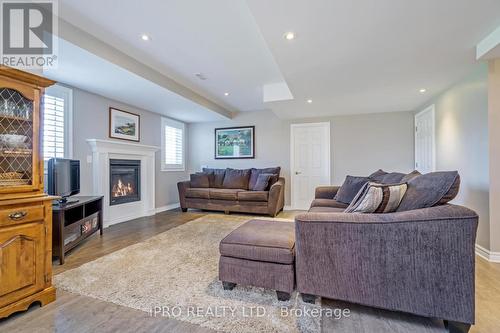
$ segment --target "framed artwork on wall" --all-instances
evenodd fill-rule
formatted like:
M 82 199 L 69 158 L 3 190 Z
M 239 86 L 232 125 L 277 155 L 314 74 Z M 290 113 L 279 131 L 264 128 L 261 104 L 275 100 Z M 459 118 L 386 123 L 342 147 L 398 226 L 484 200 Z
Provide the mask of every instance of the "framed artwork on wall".
M 140 142 L 140 115 L 110 107 L 109 110 L 109 137 L 119 139 Z
M 255 158 L 255 126 L 245 126 L 243 127 L 219 128 L 215 128 L 215 159 L 251 159 Z

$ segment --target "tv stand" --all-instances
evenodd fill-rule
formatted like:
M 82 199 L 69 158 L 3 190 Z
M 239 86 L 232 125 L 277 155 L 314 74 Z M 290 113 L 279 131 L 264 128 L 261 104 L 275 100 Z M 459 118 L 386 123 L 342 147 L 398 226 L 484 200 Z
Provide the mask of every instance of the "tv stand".
M 102 237 L 103 231 L 103 215 L 102 211 L 103 205 L 103 196 L 82 196 L 80 197 L 72 197 L 73 200 L 68 200 L 64 203 L 58 202 L 53 207 L 53 217 L 52 222 L 53 226 L 52 245 L 53 245 L 52 252 L 53 256 L 57 256 L 61 265 L 64 264 L 66 253 L 81 243 L 87 238 L 99 230 Z
M 53 205 L 62 207 L 69 204 L 77 203 L 80 201 L 78 200 L 68 200 L 66 197 L 65 199 L 61 199 L 56 201 Z

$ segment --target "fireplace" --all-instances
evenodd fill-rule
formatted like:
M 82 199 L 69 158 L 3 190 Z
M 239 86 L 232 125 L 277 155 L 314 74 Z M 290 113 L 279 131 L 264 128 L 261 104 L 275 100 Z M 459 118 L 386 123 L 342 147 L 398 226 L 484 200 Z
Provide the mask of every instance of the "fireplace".
M 110 159 L 110 205 L 116 205 L 130 202 L 139 201 L 141 200 L 140 191 L 140 174 L 141 160 Z

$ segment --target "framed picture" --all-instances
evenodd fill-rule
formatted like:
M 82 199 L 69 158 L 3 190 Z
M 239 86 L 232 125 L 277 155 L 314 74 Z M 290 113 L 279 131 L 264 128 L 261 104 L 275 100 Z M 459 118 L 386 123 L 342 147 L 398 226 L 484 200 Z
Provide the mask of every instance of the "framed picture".
M 109 110 L 109 137 L 112 138 L 127 140 L 139 142 L 140 140 L 140 116 L 136 114 L 114 108 L 110 107 Z
M 255 158 L 255 126 L 247 126 L 245 127 L 219 128 L 215 128 L 215 159 L 248 159 Z

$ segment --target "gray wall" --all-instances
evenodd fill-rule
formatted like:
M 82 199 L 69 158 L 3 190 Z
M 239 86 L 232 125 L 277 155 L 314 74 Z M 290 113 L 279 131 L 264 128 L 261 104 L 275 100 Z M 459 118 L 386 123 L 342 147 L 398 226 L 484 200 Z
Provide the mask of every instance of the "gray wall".
M 480 217 L 477 239 L 478 244 L 488 249 L 490 245 L 489 232 L 489 183 L 488 138 L 488 106 L 487 65 L 480 65 L 477 70 L 460 82 L 450 88 L 425 106 L 435 103 L 436 121 L 436 166 L 438 170 L 458 170 L 461 176 L 461 186 L 460 191 L 454 203 L 461 204 L 475 210 Z
M 138 114 L 140 115 L 141 129 L 141 139 L 140 144 L 157 146 L 160 147 L 161 143 L 161 116 L 158 114 L 139 109 L 116 101 L 75 88 L 73 88 L 73 158 L 81 160 L 81 195 L 92 194 L 92 171 L 91 164 L 87 162 L 87 156 L 92 154 L 90 147 L 85 140 L 91 138 L 113 140 L 108 137 L 108 131 L 109 121 L 108 108 L 111 106 Z M 160 169 L 160 152 L 156 152 L 156 190 L 155 207 L 160 207 L 178 202 L 178 195 L 176 183 L 181 180 L 185 180 L 188 176 L 187 172 L 162 172 Z
M 286 193 L 286 205 L 290 204 L 290 124 L 295 123 L 331 121 L 331 154 L 332 160 L 331 178 L 333 184 L 341 184 L 346 175 L 367 175 L 379 168 L 392 171 L 410 172 L 414 164 L 413 114 L 409 112 L 401 112 L 308 119 L 290 121 L 278 119 L 272 112 L 266 111 L 258 112 L 243 112 L 239 114 L 232 120 L 214 123 L 189 124 L 188 128 L 189 138 L 188 167 L 191 172 L 199 171 L 202 165 L 224 168 L 226 167 L 241 168 L 275 166 L 281 166 L 287 182 Z M 214 128 L 219 127 L 240 126 L 256 125 L 256 158 L 252 160 L 214 160 Z

